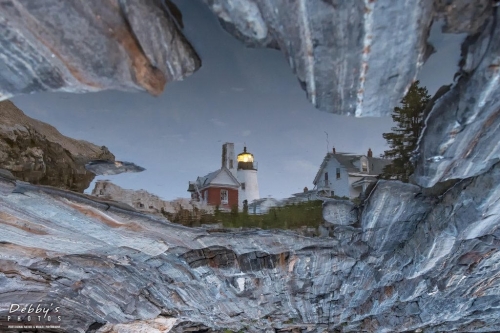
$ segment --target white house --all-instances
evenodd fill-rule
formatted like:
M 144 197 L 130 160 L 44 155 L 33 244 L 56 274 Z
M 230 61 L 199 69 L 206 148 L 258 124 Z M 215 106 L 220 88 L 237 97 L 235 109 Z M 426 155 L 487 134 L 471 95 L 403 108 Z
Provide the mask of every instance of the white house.
M 313 181 L 315 191 L 322 196 L 334 196 L 353 198 L 357 198 L 361 193 L 365 191 L 369 184 L 376 182 L 377 176 L 381 174 L 384 167 L 392 162 L 391 160 L 379 158 L 374 158 L 371 149 L 368 150 L 367 155 L 358 155 L 346 153 L 336 153 L 335 148 L 331 152 L 327 153 Z

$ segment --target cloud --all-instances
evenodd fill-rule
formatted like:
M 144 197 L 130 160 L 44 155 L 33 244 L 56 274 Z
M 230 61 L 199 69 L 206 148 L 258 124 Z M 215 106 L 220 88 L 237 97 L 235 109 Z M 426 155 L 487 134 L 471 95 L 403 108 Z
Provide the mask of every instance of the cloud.
M 237 92 L 243 92 L 245 89 L 244 88 L 236 87 L 232 87 L 231 90 Z
M 246 137 L 250 135 L 251 134 L 251 130 L 244 130 L 241 134 L 241 136 Z
M 223 127 L 227 125 L 226 123 L 216 118 L 213 118 L 209 120 L 216 126 L 219 127 Z

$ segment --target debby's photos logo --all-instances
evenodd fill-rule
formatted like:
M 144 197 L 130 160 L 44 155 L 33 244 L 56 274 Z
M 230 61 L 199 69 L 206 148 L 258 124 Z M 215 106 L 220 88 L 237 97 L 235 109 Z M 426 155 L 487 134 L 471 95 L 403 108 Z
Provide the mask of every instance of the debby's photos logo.
M 53 303 L 47 304 L 37 303 L 39 304 L 20 304 L 12 303 L 9 308 L 6 318 L 9 328 L 60 328 L 62 318 L 59 305 L 55 307 Z

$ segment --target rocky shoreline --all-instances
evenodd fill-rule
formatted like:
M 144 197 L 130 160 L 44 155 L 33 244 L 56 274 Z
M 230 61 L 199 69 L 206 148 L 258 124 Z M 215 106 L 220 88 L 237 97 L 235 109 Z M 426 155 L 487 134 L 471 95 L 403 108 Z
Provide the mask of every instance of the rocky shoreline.
M 8 170 L 19 179 L 34 184 L 47 185 L 79 192 L 83 192 L 90 184 L 96 175 L 85 168 L 85 164 L 92 160 L 98 159 L 115 160 L 114 155 L 104 146 L 99 146 L 83 140 L 77 140 L 64 136 L 52 126 L 27 116 L 10 101 L 1 101 L 0 106 L 0 168 Z

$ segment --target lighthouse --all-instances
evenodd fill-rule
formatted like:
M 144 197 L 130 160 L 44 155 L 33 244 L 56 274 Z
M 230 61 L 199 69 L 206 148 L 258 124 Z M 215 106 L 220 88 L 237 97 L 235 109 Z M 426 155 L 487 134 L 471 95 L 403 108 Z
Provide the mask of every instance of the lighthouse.
M 245 145 L 243 152 L 237 156 L 237 179 L 240 184 L 238 195 L 238 205 L 241 210 L 244 206 L 245 200 L 248 205 L 254 200 L 260 199 L 258 183 L 257 176 L 257 164 L 254 160 L 254 155 L 248 152 Z

